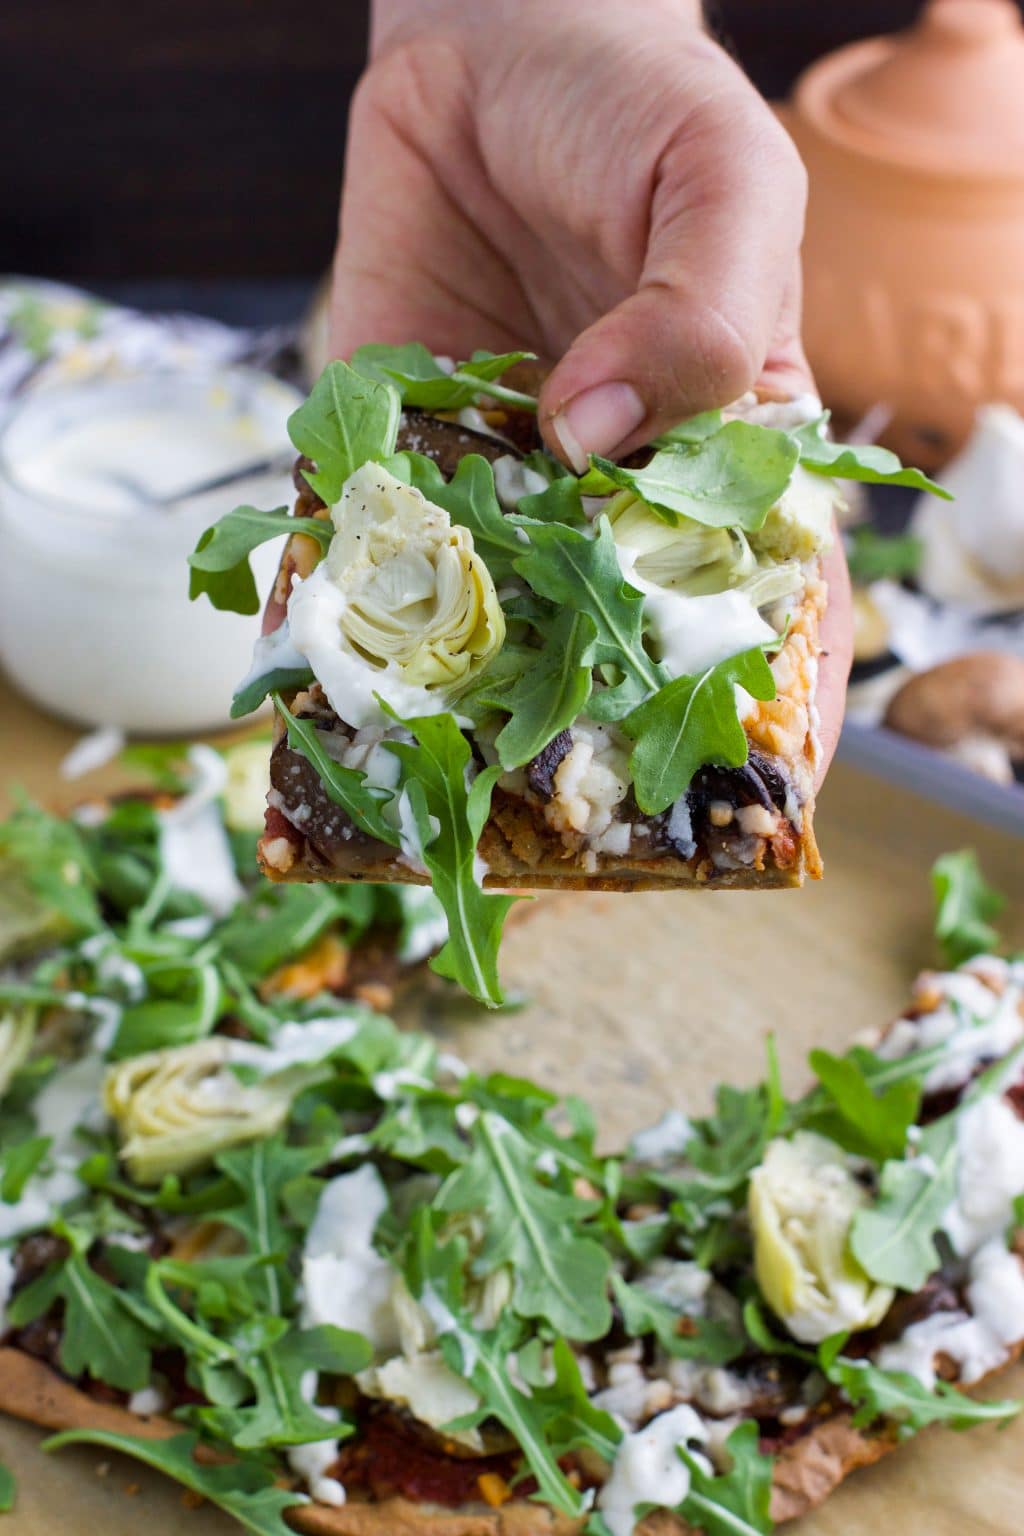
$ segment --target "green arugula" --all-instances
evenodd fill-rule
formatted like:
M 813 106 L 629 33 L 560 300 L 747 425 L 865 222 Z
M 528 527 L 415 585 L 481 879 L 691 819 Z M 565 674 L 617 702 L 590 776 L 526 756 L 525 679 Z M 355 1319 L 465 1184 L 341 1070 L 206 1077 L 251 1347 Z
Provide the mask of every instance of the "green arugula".
M 738 767 L 748 759 L 748 742 L 738 714 L 735 690 L 738 684 L 756 699 L 764 701 L 775 698 L 775 681 L 762 647 L 755 647 L 709 668 L 700 676 L 680 676 L 628 714 L 620 727 L 635 743 L 630 759 L 637 803 L 644 812 L 655 815 L 671 806 L 688 787 L 698 769 L 708 762 Z
M 395 475 L 418 490 L 430 501 L 448 512 L 453 522 L 468 529 L 473 536 L 474 547 L 484 561 L 493 580 L 500 586 L 514 575 L 513 563 L 524 551 L 524 540 L 517 530 L 522 520 L 504 514 L 496 493 L 492 466 L 480 454 L 470 454 L 461 459 L 452 478 L 446 481 L 436 463 L 426 456 L 411 451 L 393 455 L 386 465 Z
M 87 1255 L 92 1242 L 92 1231 L 72 1224 L 57 1223 L 53 1229 L 70 1245 L 67 1257 L 50 1267 L 16 1294 L 7 1311 L 9 1323 L 18 1329 L 46 1314 L 57 1302 L 64 1302 L 59 1357 L 62 1369 L 72 1380 L 88 1372 L 94 1379 L 128 1392 L 142 1388 L 150 1380 L 151 1335 L 130 1311 L 121 1292 L 90 1267 Z
M 113 1059 L 123 1059 L 146 1051 L 187 1044 L 207 1036 L 225 1011 L 227 1000 L 216 965 L 201 960 L 174 957 L 168 960 L 159 960 L 144 967 L 148 995 L 144 1000 L 124 1007 L 110 1053 Z
M 654 447 L 665 448 L 681 445 L 688 446 L 699 443 L 723 428 L 722 410 L 714 409 L 699 414 L 680 423 L 669 429 L 654 440 Z
M 305 1502 L 304 1496 L 277 1487 L 277 1474 L 271 1466 L 249 1458 L 213 1465 L 195 1460 L 200 1437 L 190 1431 L 166 1440 L 145 1439 L 95 1428 L 69 1430 L 45 1440 L 43 1450 L 54 1451 L 69 1445 L 88 1444 L 131 1456 L 167 1476 L 224 1511 L 255 1536 L 294 1536 L 294 1529 L 284 1521 L 285 1512 Z
M 818 1363 L 826 1378 L 841 1389 L 854 1407 L 853 1426 L 863 1429 L 881 1418 L 898 1426 L 902 1438 L 934 1423 L 942 1423 L 955 1430 L 963 1430 L 984 1422 L 1005 1422 L 1021 1413 L 1024 1402 L 1011 1400 L 997 1401 L 973 1399 L 949 1383 L 938 1380 L 931 1389 L 907 1372 L 884 1370 L 865 1359 L 850 1359 L 840 1354 L 848 1336 L 841 1334 L 823 1342 L 818 1349 Z
M 864 1069 L 863 1058 L 855 1051 L 840 1058 L 821 1049 L 810 1052 L 809 1062 L 823 1089 L 828 1102 L 802 1122 L 852 1152 L 881 1162 L 902 1157 L 906 1149 L 908 1129 L 916 1122 L 921 1100 L 921 1076 L 904 1077 L 877 1091 L 870 1073 Z M 879 1059 L 864 1053 L 873 1065 Z
M 613 1294 L 627 1332 L 631 1337 L 655 1336 L 665 1353 L 674 1358 L 693 1358 L 712 1364 L 727 1364 L 739 1357 L 745 1350 L 745 1337 L 724 1323 L 682 1313 L 641 1286 L 628 1283 L 618 1272 L 611 1275 Z
M 293 1296 L 294 1282 L 286 1261 L 290 1245 L 288 1228 L 280 1209 L 287 1187 L 323 1162 L 323 1149 L 315 1147 L 290 1147 L 278 1136 L 220 1153 L 215 1164 L 234 1186 L 241 1200 L 222 1211 L 221 1219 L 242 1235 L 249 1253 L 266 1261 L 254 1274 L 253 1288 L 267 1311 L 280 1316 L 284 1305 Z
M 474 693 L 474 706 L 504 710 L 510 715 L 494 743 L 503 769 L 510 770 L 530 762 L 563 730 L 568 728 L 584 710 L 593 688 L 592 657 L 597 631 L 591 616 L 563 608 L 554 618 L 540 649 L 523 646 L 515 656 L 515 669 L 489 668 Z M 496 660 L 501 661 L 512 648 L 507 645 Z
M 591 487 L 603 490 L 606 484 L 630 490 L 667 521 L 674 524 L 682 515 L 710 527 L 738 527 L 749 533 L 758 530 L 787 487 L 799 457 L 799 447 L 787 433 L 736 420 L 686 444 L 675 438 L 671 447 L 657 451 L 648 464 L 639 469 L 629 469 L 597 456 L 591 461 L 597 471 Z M 591 488 L 584 479 L 584 492 Z
M 230 711 L 231 719 L 240 719 L 255 711 L 267 698 L 277 693 L 288 693 L 310 686 L 316 679 L 311 667 L 288 668 L 288 667 L 273 669 L 255 678 L 237 690 L 233 696 Z
M 774 1527 L 770 1512 L 774 1458 L 759 1450 L 759 1427 L 756 1421 L 748 1420 L 736 1426 L 724 1443 L 732 1464 L 723 1474 L 709 1473 L 701 1462 L 683 1447 L 679 1453 L 690 1471 L 690 1489 L 676 1512 L 708 1536 L 768 1536 Z
M 392 791 L 369 784 L 363 772 L 343 766 L 330 757 L 322 743 L 315 722 L 294 716 L 279 695 L 275 693 L 272 697 L 276 710 L 286 724 L 288 745 L 307 759 L 316 771 L 329 798 L 341 807 L 357 827 L 371 836 L 392 846 L 399 846 L 398 833 L 383 816 L 383 808 L 392 798 Z
M 530 547 L 515 561 L 515 569 L 539 595 L 564 608 L 590 618 L 597 632 L 591 643 L 590 664 L 613 667 L 622 674 L 622 681 L 592 697 L 589 708 L 594 719 L 618 720 L 668 681 L 666 671 L 651 659 L 643 645 L 643 596 L 624 581 L 608 519 L 600 518 L 594 538 L 558 524 L 534 524 L 529 529 Z
M 296 520 L 284 506 L 265 512 L 247 504 L 233 509 L 204 531 L 188 560 L 190 571 L 189 597 L 193 600 L 205 593 L 216 609 L 250 615 L 259 612 L 259 597 L 249 558 L 254 549 L 273 539 L 299 532 L 314 538 L 324 552 L 334 532 L 332 523 L 310 518 Z
M 476 1330 L 465 1305 L 463 1273 L 466 1256 L 465 1240 L 457 1237 L 440 1244 L 430 1210 L 421 1209 L 414 1218 L 404 1260 L 404 1273 L 412 1295 L 421 1300 L 435 1322 L 440 1347 L 448 1365 L 471 1384 L 480 1395 L 480 1407 L 448 1426 L 453 1430 L 473 1428 L 493 1417 L 511 1433 L 537 1483 L 540 1497 L 559 1512 L 574 1518 L 582 1512 L 582 1498 L 563 1473 L 547 1435 L 550 1427 L 561 1436 L 565 1423 L 547 1402 L 538 1401 L 531 1390 L 522 1392 L 508 1371 L 508 1358 L 521 1342 L 522 1327 L 509 1311 L 494 1330 Z
M 198 1410 L 196 1418 L 204 1428 L 241 1450 L 259 1450 L 347 1438 L 355 1431 L 352 1423 L 326 1417 L 305 1399 L 302 1377 L 311 1371 L 350 1376 L 370 1365 L 374 1353 L 371 1345 L 363 1336 L 326 1325 L 303 1331 L 292 1329 L 266 1342 L 260 1336 L 264 1329 L 252 1329 L 257 1348 L 249 1346 L 244 1329 L 234 1333 L 235 1365 L 251 1381 L 255 1400 L 250 1406 L 227 1404 Z
M 974 1083 L 955 1109 L 924 1127 L 916 1144 L 913 1160 L 890 1160 L 882 1166 L 878 1197 L 874 1205 L 858 1211 L 851 1229 L 851 1252 L 871 1279 L 909 1291 L 917 1291 L 942 1262 L 934 1239 L 956 1194 L 958 1155 L 957 1125 L 964 1110 L 988 1095 L 1001 1092 L 1019 1068 L 1023 1045 L 985 1071 Z
M 456 411 L 473 405 L 484 395 L 521 408 L 536 411 L 536 397 L 495 383 L 501 374 L 522 360 L 535 358 L 536 354 L 523 351 L 494 354 L 485 350 L 476 350 L 469 361 L 457 362 L 450 373 L 439 365 L 430 351 L 419 342 L 403 345 L 369 344 L 357 349 L 352 356 L 352 367 L 368 378 L 392 382 L 400 387 L 403 404 L 431 411 Z
M 8 1467 L 0 1462 L 0 1514 L 9 1513 L 14 1507 L 16 1496 L 16 1484 L 14 1476 Z
M 103 927 L 95 894 L 99 881 L 82 832 L 74 823 L 21 799 L 12 815 L 0 824 L 0 862 L 5 890 L 9 890 L 15 922 L 13 952 L 37 938 L 91 934 Z M 28 902 L 19 886 L 28 886 Z M 3 897 L 3 909 L 6 917 L 7 896 Z M 23 907 L 31 907 L 26 920 Z
M 246 981 L 259 982 L 291 958 L 301 956 L 329 928 L 342 924 L 347 942 L 357 942 L 378 915 L 380 905 L 376 887 L 365 885 L 309 885 L 263 884 L 235 909 L 216 930 L 216 942 L 221 955 L 232 963 Z
M 852 528 L 847 537 L 847 562 L 851 578 L 855 584 L 865 585 L 883 579 L 898 581 L 916 575 L 921 563 L 924 547 L 920 539 L 909 535 L 883 535 L 867 524 Z
M 596 1240 L 580 1231 L 580 1224 L 592 1211 L 591 1203 L 545 1185 L 538 1179 L 536 1151 L 508 1121 L 488 1111 L 478 1117 L 471 1132 L 472 1150 L 469 1160 L 448 1179 L 435 1202 L 439 1210 L 487 1212 L 487 1227 L 483 1245 L 472 1261 L 474 1273 L 485 1275 L 508 1263 L 517 1275 L 513 1306 L 519 1317 L 545 1317 L 556 1331 L 576 1340 L 600 1339 L 610 1327 L 611 1313 L 607 1292 L 610 1270 L 610 1256 Z
M 814 421 L 794 429 L 788 434 L 799 448 L 800 462 L 809 470 L 820 475 L 868 483 L 897 485 L 928 492 L 947 500 L 953 499 L 951 493 L 915 468 L 904 467 L 897 455 L 889 450 L 873 445 L 848 445 L 832 442 L 825 435 L 831 412 L 825 411 Z
M 48 1136 L 31 1136 L 6 1148 L 0 1155 L 0 1201 L 13 1205 L 19 1201 L 29 1180 L 44 1161 L 52 1144 L 53 1137 Z
M 430 962 L 433 971 L 459 983 L 474 998 L 492 1008 L 504 1001 L 496 967 L 503 923 L 515 897 L 484 893 L 476 869 L 477 845 L 488 816 L 492 789 L 502 769 L 497 765 L 481 772 L 467 785 L 471 756 L 469 744 L 450 714 L 406 720 L 393 716 L 413 734 L 416 744 L 387 742 L 386 747 L 398 757 L 403 767 L 402 792 L 408 799 L 424 864 L 448 920 L 449 936 L 440 953 Z
M 288 418 L 288 433 L 298 452 L 315 461 L 316 471 L 304 471 L 307 482 L 326 505 L 332 506 L 339 500 L 345 480 L 366 462 L 383 460 L 395 451 L 401 406 L 399 394 L 391 382 L 369 379 L 338 359 L 327 364 L 306 401 Z
M 999 936 L 990 920 L 998 916 L 1006 905 L 1005 898 L 984 880 L 975 851 L 966 849 L 942 855 L 934 864 L 931 876 L 935 902 L 935 932 L 944 963 L 953 968 L 974 956 L 991 950 L 998 944 Z
M 547 1350 L 539 1337 L 535 1337 L 519 1350 L 516 1360 L 521 1377 L 531 1389 L 531 1401 L 543 1415 L 543 1432 L 554 1456 L 560 1457 L 575 1449 L 588 1449 L 596 1452 L 608 1464 L 612 1464 L 621 1436 L 621 1430 L 612 1415 L 595 1407 L 588 1394 L 582 1378 L 579 1362 L 567 1340 L 558 1336 Z

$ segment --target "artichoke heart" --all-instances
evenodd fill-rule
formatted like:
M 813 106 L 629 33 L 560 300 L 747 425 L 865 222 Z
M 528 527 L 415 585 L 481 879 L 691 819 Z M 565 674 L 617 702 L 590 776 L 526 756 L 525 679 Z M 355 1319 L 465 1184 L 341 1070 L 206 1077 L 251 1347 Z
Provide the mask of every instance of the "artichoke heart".
M 873 1283 L 853 1257 L 848 1241 L 854 1217 L 871 1199 L 854 1174 L 851 1159 L 835 1143 L 815 1133 L 801 1130 L 789 1138 L 770 1141 L 761 1163 L 750 1176 L 749 1209 L 754 1241 L 755 1276 L 766 1301 L 795 1338 L 805 1343 L 816 1343 L 839 1331 L 871 1328 L 879 1323 L 893 1301 L 893 1289 Z
M 606 510 L 616 544 L 631 557 L 633 570 L 645 581 L 692 596 L 709 595 L 736 585 L 755 572 L 757 561 L 742 530 L 710 527 L 682 515 L 672 524 L 657 515 L 643 500 L 626 491 L 611 498 Z
M 22 1007 L 10 1009 L 0 1014 L 0 1099 L 6 1093 L 15 1074 L 27 1059 L 34 1038 L 38 1016 L 36 1008 Z
M 470 530 L 452 525 L 448 513 L 376 464 L 368 462 L 350 476 L 332 515 L 337 531 L 325 560 L 330 578 L 346 599 L 339 622 L 346 641 L 372 665 L 399 667 L 405 682 L 425 687 L 458 688 L 468 683 L 503 645 L 506 627 L 491 575 L 475 548 Z
M 122 1157 L 133 1177 L 142 1184 L 158 1184 L 166 1175 L 187 1173 L 212 1160 L 217 1153 L 237 1144 L 273 1135 L 286 1120 L 293 1097 L 310 1079 L 309 1071 L 294 1070 L 260 1081 L 243 1083 L 231 1068 L 232 1061 L 244 1060 L 245 1047 L 227 1037 L 213 1037 L 181 1047 L 151 1052 L 125 1060 L 107 1071 L 103 1091 L 104 1109 L 118 1126 Z

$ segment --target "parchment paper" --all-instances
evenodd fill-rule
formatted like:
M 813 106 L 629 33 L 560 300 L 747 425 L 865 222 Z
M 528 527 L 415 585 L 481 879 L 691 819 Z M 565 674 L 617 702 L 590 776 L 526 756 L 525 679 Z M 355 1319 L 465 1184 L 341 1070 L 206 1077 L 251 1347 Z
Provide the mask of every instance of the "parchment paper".
M 805 1054 L 815 1043 L 839 1048 L 900 1010 L 915 971 L 931 961 L 929 866 L 940 851 L 976 845 L 989 877 L 1010 894 L 1016 917 L 1015 941 L 1024 938 L 1024 844 L 921 801 L 839 764 L 831 773 L 817 820 L 827 879 L 800 892 L 548 897 L 528 921 L 511 929 L 503 964 L 506 981 L 531 999 L 523 1011 L 488 1019 L 463 1007 L 443 1007 L 432 994 L 408 999 L 406 1017 L 439 1030 L 448 1045 L 477 1064 L 528 1073 L 563 1091 L 580 1091 L 598 1106 L 609 1145 L 672 1104 L 700 1112 L 719 1078 L 746 1084 L 761 1075 L 764 1033 L 775 1032 L 785 1078 L 794 1090 L 802 1084 Z M 1006 1430 L 928 1431 L 877 1467 L 855 1475 L 820 1511 L 792 1529 L 795 1536 L 1019 1536 L 1024 1527 L 1024 1420 Z M 0 1521 L 0 1536 L 152 1536 L 228 1536 L 238 1528 L 207 1509 L 186 1510 L 179 1492 L 134 1464 L 84 1449 L 43 1457 L 33 1429 L 0 1419 L 0 1458 L 16 1472 L 19 1488 L 16 1512 Z M 75 736 L 14 699 L 0 709 L 0 780 L 18 779 L 37 795 L 69 803 L 94 785 L 61 786 L 55 767 Z M 996 1395 L 1024 1394 L 1024 1366 L 997 1380 Z

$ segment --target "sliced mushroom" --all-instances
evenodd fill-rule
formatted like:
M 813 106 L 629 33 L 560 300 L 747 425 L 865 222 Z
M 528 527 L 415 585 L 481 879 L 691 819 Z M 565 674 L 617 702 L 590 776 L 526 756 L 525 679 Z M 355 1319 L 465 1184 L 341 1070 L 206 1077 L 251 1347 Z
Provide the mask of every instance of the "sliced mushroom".
M 1024 658 L 997 651 L 980 651 L 940 664 L 908 679 L 890 701 L 883 721 L 890 729 L 953 755 L 983 775 L 1001 782 L 1013 781 L 1013 762 L 1024 760 Z

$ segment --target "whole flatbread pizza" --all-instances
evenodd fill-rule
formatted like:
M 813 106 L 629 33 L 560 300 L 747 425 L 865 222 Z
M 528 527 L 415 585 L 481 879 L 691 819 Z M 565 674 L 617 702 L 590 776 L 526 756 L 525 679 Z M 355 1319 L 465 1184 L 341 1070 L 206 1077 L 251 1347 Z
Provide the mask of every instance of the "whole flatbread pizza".
M 415 346 L 361 348 L 351 363 L 332 362 L 289 425 L 299 453 L 295 514 L 239 508 L 205 533 L 192 557 L 192 592 L 225 607 L 255 612 L 257 599 L 246 556 L 259 542 L 291 532 L 253 666 L 235 698 L 239 715 L 273 695 L 279 717 L 261 865 L 271 880 L 289 882 L 430 882 L 446 910 L 451 938 L 437 965 L 484 1003 L 501 1002 L 496 957 L 510 889 L 780 888 L 821 873 L 812 817 L 819 752 L 816 701 L 820 622 L 827 599 L 821 559 L 831 544 L 840 477 L 928 484 L 883 450 L 842 447 L 826 439 L 827 414 L 816 400 L 745 399 L 684 423 L 626 463 L 597 458 L 578 476 L 547 453 L 536 423 L 536 371 L 522 352 L 455 363 Z
M 961 965 L 920 977 L 906 1013 L 869 1045 L 811 1056 L 812 1085 L 796 1099 L 784 1096 L 770 1047 L 763 1083 L 719 1088 L 711 1114 L 691 1119 L 682 1104 L 611 1152 L 588 1105 L 517 1076 L 472 1071 L 423 1032 L 404 1032 L 362 1004 L 327 991 L 306 999 L 259 992 L 211 904 L 176 873 L 172 809 L 135 801 L 64 822 L 24 809 L 0 830 L 5 887 L 24 916 L 0 982 L 0 1408 L 77 1440 L 124 1452 L 157 1467 L 261 1536 L 500 1536 L 764 1533 L 817 1504 L 843 1479 L 933 1423 L 957 1428 L 1010 1418 L 1018 1403 L 974 1399 L 965 1391 L 1009 1363 L 1024 1341 L 1024 1273 L 1014 1245 L 1024 1198 L 1024 968 L 977 949 L 990 941 L 972 867 L 954 859 L 943 870 L 942 937 Z

